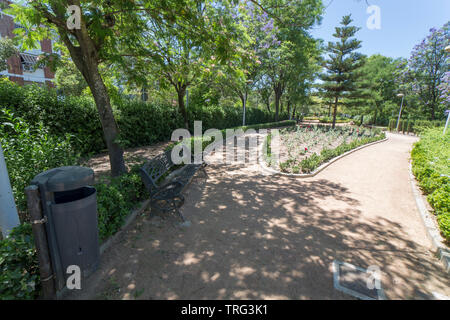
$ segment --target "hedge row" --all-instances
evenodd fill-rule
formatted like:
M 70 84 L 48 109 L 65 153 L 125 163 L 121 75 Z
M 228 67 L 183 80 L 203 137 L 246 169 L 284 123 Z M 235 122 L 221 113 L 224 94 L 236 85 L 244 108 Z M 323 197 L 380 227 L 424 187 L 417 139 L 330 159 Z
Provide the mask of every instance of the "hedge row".
M 74 136 L 72 143 L 77 152 L 81 154 L 98 153 L 106 148 L 97 109 L 92 99 L 88 97 L 70 97 L 62 98 L 58 97 L 55 90 L 41 87 L 35 85 L 22 87 L 5 79 L 0 79 L 0 107 L 7 108 L 24 119 L 31 125 L 44 124 L 52 135 L 63 136 L 68 133 Z M 129 100 L 112 107 L 121 132 L 120 141 L 124 147 L 134 147 L 152 144 L 157 142 L 170 140 L 171 134 L 175 129 L 183 127 L 183 120 L 176 106 L 160 105 L 155 105 L 136 100 Z M 192 131 L 194 120 L 202 120 L 203 130 L 212 128 L 223 129 L 242 125 L 242 109 L 238 107 L 204 106 L 190 105 L 188 109 L 190 124 Z M 266 110 L 253 108 L 246 108 L 246 123 L 251 125 L 273 121 L 274 115 Z M 287 113 L 282 113 L 279 118 L 283 120 L 288 118 Z
M 445 121 L 437 120 L 432 121 L 428 120 L 400 120 L 399 122 L 398 131 L 404 133 L 402 134 L 409 133 L 419 134 L 427 129 L 436 127 L 440 127 L 445 125 Z M 390 119 L 388 127 L 389 131 L 395 131 L 397 127 L 397 119 Z
M 419 183 L 420 187 L 427 195 L 427 199 L 429 203 L 435 211 L 440 229 L 449 244 L 450 244 L 450 168 L 448 164 L 450 157 L 450 135 L 448 131 L 444 137 L 442 128 L 432 128 L 424 131 L 421 135 L 420 141 L 415 144 L 411 154 L 412 156 L 412 170 Z

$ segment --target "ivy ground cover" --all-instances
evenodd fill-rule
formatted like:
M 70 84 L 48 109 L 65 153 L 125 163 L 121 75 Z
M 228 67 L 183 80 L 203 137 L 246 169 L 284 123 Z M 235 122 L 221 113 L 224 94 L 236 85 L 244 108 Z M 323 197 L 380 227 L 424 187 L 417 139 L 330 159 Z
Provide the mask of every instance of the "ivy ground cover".
M 276 163 L 270 155 L 268 161 L 270 166 L 283 172 L 296 174 L 303 173 L 309 173 L 313 171 L 322 164 L 346 152 L 363 145 L 369 143 L 384 139 L 386 135 L 378 129 L 370 129 L 359 127 L 347 126 L 337 127 L 333 129 L 329 126 L 299 126 L 292 128 L 287 128 L 280 131 L 280 138 L 279 161 Z M 272 141 L 271 137 L 266 141 Z

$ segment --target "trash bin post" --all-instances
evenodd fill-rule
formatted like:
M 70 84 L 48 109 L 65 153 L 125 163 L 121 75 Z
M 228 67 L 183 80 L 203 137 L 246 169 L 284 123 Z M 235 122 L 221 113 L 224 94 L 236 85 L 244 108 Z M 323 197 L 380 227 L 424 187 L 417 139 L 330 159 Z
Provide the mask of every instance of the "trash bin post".
M 28 210 L 31 217 L 32 228 L 39 262 L 40 278 L 42 289 L 42 298 L 48 300 L 52 300 L 56 298 L 53 272 L 50 257 L 47 240 L 47 236 L 44 225 L 47 221 L 43 216 L 39 192 L 39 188 L 35 185 L 32 185 L 25 188 L 25 192 L 27 200 Z

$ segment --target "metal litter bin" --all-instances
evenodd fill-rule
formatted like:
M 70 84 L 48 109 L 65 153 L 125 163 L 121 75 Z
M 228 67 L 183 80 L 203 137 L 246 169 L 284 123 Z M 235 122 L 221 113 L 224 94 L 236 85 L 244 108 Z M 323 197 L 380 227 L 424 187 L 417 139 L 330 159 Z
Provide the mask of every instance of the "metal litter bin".
M 79 267 L 84 278 L 97 269 L 100 257 L 98 235 L 96 189 L 90 186 L 94 181 L 94 173 L 92 169 L 78 166 L 70 166 L 51 169 L 39 174 L 30 182 L 39 187 L 44 216 L 47 220 L 46 227 L 50 253 L 55 279 L 55 286 L 58 291 L 65 287 L 67 278 L 70 274 L 66 273 L 68 266 L 75 265 Z

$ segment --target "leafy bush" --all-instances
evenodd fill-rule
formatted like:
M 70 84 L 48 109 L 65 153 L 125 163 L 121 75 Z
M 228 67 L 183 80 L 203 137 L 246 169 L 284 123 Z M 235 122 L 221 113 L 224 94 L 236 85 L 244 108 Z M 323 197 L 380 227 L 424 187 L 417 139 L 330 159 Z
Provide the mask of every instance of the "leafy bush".
M 40 280 L 37 256 L 34 244 L 31 225 L 29 224 L 22 224 L 11 231 L 9 237 L 0 241 L 0 300 L 23 299 L 33 299 L 37 298 L 40 291 Z
M 403 132 L 419 134 L 427 129 L 431 128 L 440 127 L 445 125 L 445 121 L 439 120 L 429 121 L 431 120 L 404 120 L 400 119 L 398 127 L 399 131 Z M 389 131 L 395 131 L 397 124 L 397 118 L 390 118 L 388 127 Z
M 71 136 L 59 137 L 50 135 L 47 129 L 40 124 L 36 127 L 31 126 L 21 118 L 16 117 L 7 109 L 0 109 L 0 142 L 3 149 L 6 162 L 13 191 L 17 205 L 20 210 L 25 210 L 26 204 L 24 189 L 30 182 L 34 176 L 43 171 L 56 167 L 75 164 L 78 158 L 71 145 Z
M 6 79 L 0 79 L 0 107 L 7 108 L 16 114 L 20 114 L 22 118 L 32 126 L 42 123 L 51 135 L 64 137 L 66 133 L 73 136 L 72 145 L 80 154 L 98 153 L 106 148 L 101 125 L 96 107 L 93 99 L 86 96 L 75 97 L 71 96 L 59 97 L 54 89 L 32 85 L 22 87 Z M 113 108 L 117 123 L 121 131 L 119 142 L 125 147 L 136 147 L 169 140 L 173 130 L 184 127 L 183 122 L 177 106 L 152 104 L 136 100 L 119 101 Z M 238 126 L 242 123 L 242 108 L 233 106 L 201 105 L 189 105 L 188 114 L 190 121 L 190 129 L 193 130 L 194 120 L 202 120 L 204 131 L 211 128 L 222 129 Z M 273 114 L 265 110 L 254 108 L 246 108 L 246 122 L 250 125 L 273 121 Z M 288 118 L 287 113 L 281 113 L 279 119 L 283 120 Z
M 110 183 L 101 182 L 95 185 L 97 192 L 98 220 L 99 236 L 101 240 L 104 240 L 118 231 L 124 222 L 131 209 L 135 207 L 137 202 L 142 200 L 149 196 L 137 171 L 137 167 L 134 167 L 131 172 L 122 176 L 112 179 Z
M 411 154 L 412 156 L 412 171 L 419 182 L 419 186 L 427 195 L 427 200 L 435 211 L 440 229 L 447 241 L 450 242 L 450 168 L 447 161 L 450 157 L 450 136 L 448 133 L 444 136 L 442 132 L 442 128 L 432 128 L 430 129 L 425 129 L 421 135 L 421 140 L 415 144 Z

